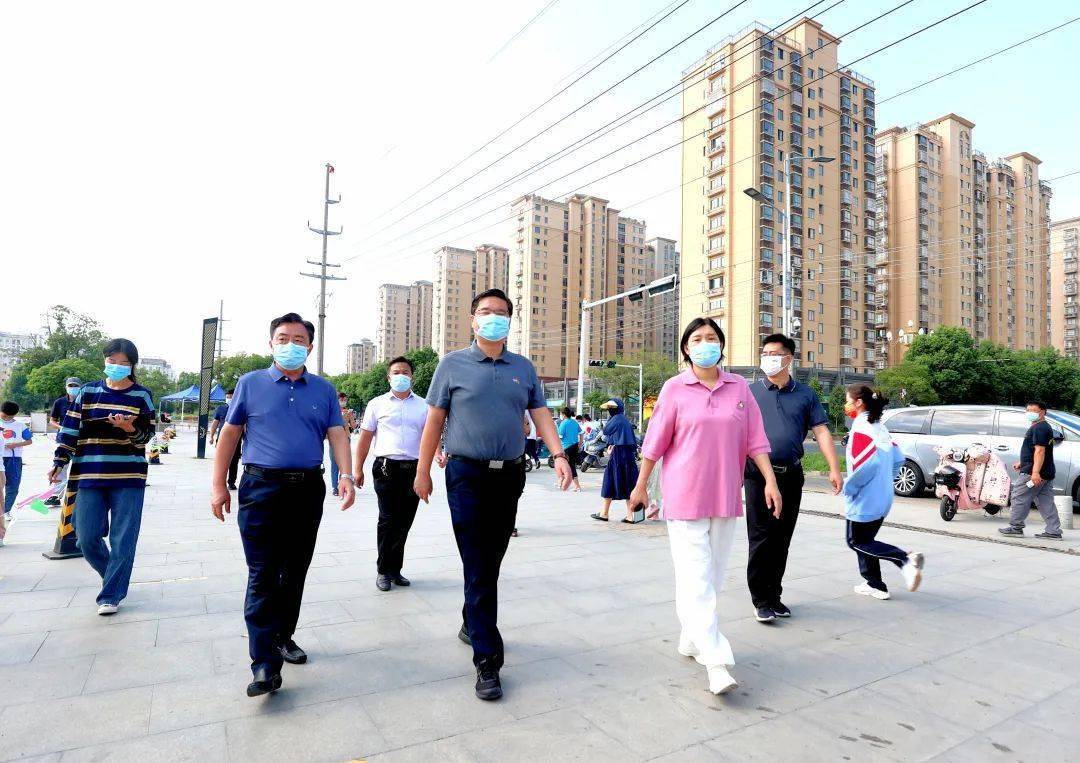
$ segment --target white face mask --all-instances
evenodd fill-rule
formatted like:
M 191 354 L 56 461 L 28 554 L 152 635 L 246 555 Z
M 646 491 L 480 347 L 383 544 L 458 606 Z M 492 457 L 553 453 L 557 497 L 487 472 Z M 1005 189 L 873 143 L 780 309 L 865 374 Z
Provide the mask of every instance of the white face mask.
M 780 373 L 784 368 L 786 356 L 761 356 L 760 361 L 760 368 L 767 376 L 771 377 Z

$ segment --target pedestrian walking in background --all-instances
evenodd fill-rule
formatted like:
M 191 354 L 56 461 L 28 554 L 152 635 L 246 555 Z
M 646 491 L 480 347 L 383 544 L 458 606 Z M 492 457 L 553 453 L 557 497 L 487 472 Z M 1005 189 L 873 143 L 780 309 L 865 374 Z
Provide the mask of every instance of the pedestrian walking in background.
M 766 377 L 749 386 L 761 412 L 770 447 L 770 462 L 782 497 L 783 511 L 780 517 L 774 516 L 765 499 L 765 479 L 752 460 L 746 462 L 744 485 L 749 552 L 747 567 L 747 580 L 757 621 L 767 623 L 777 617 L 790 617 L 790 609 L 781 601 L 782 585 L 790 544 L 798 518 L 804 481 L 802 466 L 803 444 L 809 430 L 813 431 L 821 452 L 829 465 L 829 479 L 835 494 L 840 493 L 842 478 L 826 414 L 816 392 L 795 380 L 791 374 L 796 342 L 780 333 L 765 337 L 759 365 Z
M 574 492 L 580 492 L 580 482 L 578 477 L 577 468 L 580 457 L 580 447 L 582 431 L 580 426 L 574 417 L 572 409 L 564 407 L 561 412 L 561 419 L 558 425 L 558 433 L 562 447 L 566 454 L 571 471 Z
M 351 435 L 356 431 L 356 419 L 355 412 L 348 408 L 347 396 L 345 392 L 338 392 L 337 397 L 343 420 L 346 434 L 350 441 L 351 446 Z M 331 467 L 331 483 L 333 496 L 338 497 L 339 493 L 338 484 L 341 472 L 331 446 L 329 454 L 329 458 Z
M 525 484 L 523 415 L 529 411 L 550 451 L 563 491 L 569 486 L 572 477 L 569 463 L 548 410 L 543 388 L 531 361 L 505 349 L 514 305 L 502 290 L 492 289 L 478 294 L 472 301 L 472 328 L 477 340 L 468 348 L 446 354 L 437 367 L 428 394 L 429 411 L 422 438 L 420 456 L 414 490 L 427 503 L 432 492 L 431 467 L 445 427 L 445 448 L 450 457 L 446 465 L 446 487 L 453 528 L 463 566 L 464 584 L 463 623 L 457 637 L 472 646 L 477 678 L 474 691 L 479 699 L 496 700 L 503 695 L 499 674 L 504 662 L 504 645 L 497 623 L 499 573 L 516 520 L 517 506 Z
M 238 380 L 215 455 L 210 499 L 213 515 L 223 522 L 232 500 L 225 480 L 229 461 L 243 430 L 245 441 L 242 457 L 244 468 L 238 491 L 239 510 L 237 519 L 249 572 L 244 610 L 253 678 L 246 691 L 251 698 L 280 689 L 282 663 L 304 664 L 308 654 L 293 640 L 300 611 L 306 576 L 316 544 L 326 490 L 323 474 L 324 440 L 329 439 L 336 461 L 344 466 L 339 482 L 342 512 L 355 501 L 349 443 L 336 393 L 329 381 L 306 371 L 305 363 L 315 339 L 315 327 L 295 312 L 271 320 L 269 342 L 274 361 L 269 368 L 246 373 Z
M 710 317 L 691 320 L 681 338 L 681 353 L 689 369 L 667 381 L 658 397 L 642 449 L 643 465 L 630 501 L 631 507 L 650 507 L 648 481 L 658 462 L 662 461 L 661 489 L 675 576 L 676 609 L 681 626 L 678 653 L 695 659 L 707 669 L 709 690 L 715 694 L 728 693 L 739 685 L 729 671 L 735 663 L 731 645 L 721 631 L 719 601 L 737 522 L 742 513 L 743 472 L 748 458 L 753 460 L 764 479 L 764 500 L 777 519 L 781 516 L 782 500 L 769 459 L 769 445 L 758 406 L 745 378 L 719 370 L 725 343 L 723 331 Z
M 413 488 L 416 475 L 420 444 L 428 409 L 426 402 L 412 392 L 414 366 L 406 357 L 396 357 L 388 365 L 388 379 L 391 391 L 370 401 L 365 409 L 355 456 L 354 473 L 356 485 L 362 488 L 364 481 L 364 467 L 370 450 L 374 447 L 373 480 L 379 508 L 377 531 L 378 552 L 376 586 L 380 591 L 390 591 L 391 585 L 408 586 L 412 583 L 401 574 L 407 537 L 415 518 L 419 500 Z
M 225 404 L 218 406 L 215 411 L 214 418 L 210 425 L 209 436 L 211 444 L 215 444 L 219 441 L 235 391 L 234 389 L 228 389 L 225 394 Z M 241 437 L 237 440 L 237 444 L 231 456 L 227 474 L 227 483 L 228 489 L 233 491 L 237 490 L 237 479 L 242 449 L 242 432 Z
M 2 458 L 6 484 L 6 489 L 3 508 L 5 519 L 9 520 L 21 484 L 23 464 L 22 449 L 32 443 L 32 434 L 29 425 L 16 420 L 15 416 L 20 412 L 20 406 L 12 401 L 4 401 L 0 406 L 0 443 L 2 443 Z
M 1010 501 L 1010 526 L 998 530 L 1002 535 L 1022 537 L 1027 516 L 1033 502 L 1045 522 L 1044 532 L 1034 534 L 1037 539 L 1062 540 L 1062 531 L 1053 496 L 1053 483 L 1056 473 L 1054 458 L 1054 432 L 1045 418 L 1047 409 L 1046 405 L 1038 400 L 1027 403 L 1027 417 L 1031 425 L 1025 434 L 1021 448 L 1020 461 L 1012 465 L 1020 477 L 1013 483 Z
M 68 480 L 76 486 L 74 521 L 79 549 L 88 563 L 103 579 L 102 587 L 96 599 L 99 615 L 115 614 L 127 594 L 141 526 L 147 471 L 145 446 L 153 437 L 156 418 L 150 391 L 137 383 L 135 370 L 139 359 L 138 349 L 130 340 L 117 337 L 104 346 L 104 380 L 84 384 L 69 407 L 58 432 L 53 467 L 48 475 L 50 483 L 60 483 L 65 468 L 70 464 Z
M 534 470 L 540 468 L 538 436 L 536 426 L 530 414 L 527 411 L 524 416 L 523 430 L 526 437 L 526 448 L 525 453 L 526 457 L 532 461 Z
M 77 377 L 68 377 L 65 381 L 65 394 L 56 399 L 50 408 L 49 423 L 58 431 L 61 427 L 67 411 L 77 394 L 82 384 L 81 380 Z M 44 501 L 45 505 L 54 507 L 62 505 L 60 495 L 52 495 Z M 66 472 L 63 476 L 66 479 Z
M 601 435 L 609 449 L 609 457 L 605 468 L 601 491 L 603 502 L 603 509 L 598 513 L 592 514 L 591 518 L 602 521 L 608 521 L 611 503 L 615 500 L 627 500 L 626 515 L 621 521 L 625 523 L 634 523 L 634 513 L 629 500 L 639 477 L 637 461 L 637 441 L 633 427 L 625 414 L 623 401 L 619 398 L 613 398 L 600 406 L 609 412 L 609 419 L 604 423 Z
M 845 414 L 853 421 L 847 446 L 846 456 L 848 475 L 842 490 L 845 501 L 846 533 L 847 545 L 857 552 L 860 572 L 866 582 L 854 588 L 856 593 L 884 600 L 891 598 L 881 575 L 880 560 L 890 561 L 900 568 L 909 591 L 916 591 L 921 582 L 924 557 L 922 553 L 905 551 L 876 539 L 877 534 L 893 503 L 893 477 L 904 459 L 899 449 L 892 442 L 890 434 L 880 420 L 888 401 L 882 394 L 861 383 L 848 386 L 846 391 Z

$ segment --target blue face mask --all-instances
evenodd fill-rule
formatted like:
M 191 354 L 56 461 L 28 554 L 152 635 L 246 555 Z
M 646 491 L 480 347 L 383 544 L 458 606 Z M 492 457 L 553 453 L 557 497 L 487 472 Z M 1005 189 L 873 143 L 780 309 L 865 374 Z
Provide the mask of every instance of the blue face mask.
M 689 348 L 689 355 L 693 364 L 701 368 L 711 368 L 717 365 L 722 356 L 722 349 L 720 343 L 708 342 L 702 342 Z
M 1033 423 L 1039 420 L 1039 414 L 1035 412 L 1026 412 L 1026 417 L 1028 421 Z
M 296 370 L 302 368 L 308 356 L 308 348 L 291 342 L 286 344 L 273 345 L 273 356 L 276 363 L 286 370 Z
M 409 376 L 402 374 L 398 374 L 389 376 L 389 383 L 391 388 L 394 392 L 403 393 L 407 391 L 411 388 L 412 380 Z
M 500 341 L 504 339 L 508 336 L 510 328 L 510 317 L 492 314 L 477 317 L 478 328 L 475 334 L 484 339 L 490 341 Z
M 130 376 L 132 368 L 129 366 L 105 362 L 104 373 L 109 380 L 116 381 L 120 381 Z

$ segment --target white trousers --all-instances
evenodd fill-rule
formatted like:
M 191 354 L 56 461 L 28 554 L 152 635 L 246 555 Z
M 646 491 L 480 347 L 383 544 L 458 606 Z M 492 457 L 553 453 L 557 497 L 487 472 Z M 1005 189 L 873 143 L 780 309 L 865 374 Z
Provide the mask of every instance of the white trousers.
M 667 527 L 673 562 L 676 590 L 675 597 L 677 614 L 682 628 L 680 643 L 696 649 L 699 661 L 708 667 L 735 665 L 731 645 L 720 630 L 719 598 L 733 542 L 737 518 L 706 518 L 695 520 L 667 520 Z

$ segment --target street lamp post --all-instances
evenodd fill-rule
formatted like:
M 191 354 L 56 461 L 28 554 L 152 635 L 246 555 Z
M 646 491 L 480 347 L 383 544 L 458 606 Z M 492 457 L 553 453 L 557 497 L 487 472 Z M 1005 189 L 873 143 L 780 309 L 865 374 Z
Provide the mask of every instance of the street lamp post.
M 789 154 L 782 162 L 785 182 L 785 206 L 782 224 L 782 273 L 783 289 L 782 293 L 783 305 L 782 321 L 783 331 L 794 339 L 796 333 L 793 324 L 791 243 L 790 217 L 791 213 L 791 165 L 793 161 L 808 160 L 813 163 L 822 164 L 834 161 L 834 157 L 810 157 Z M 771 204 L 771 200 L 755 188 L 747 188 L 743 192 L 757 201 Z

